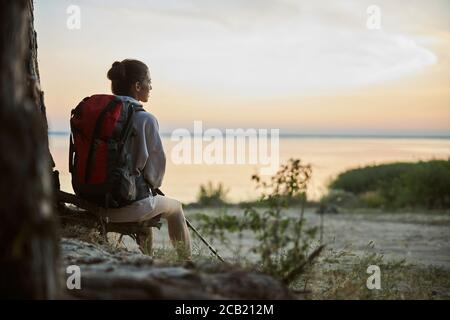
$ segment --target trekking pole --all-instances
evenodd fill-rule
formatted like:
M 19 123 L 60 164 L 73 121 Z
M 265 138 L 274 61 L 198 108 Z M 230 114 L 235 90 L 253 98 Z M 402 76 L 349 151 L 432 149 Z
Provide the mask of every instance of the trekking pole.
M 196 229 L 185 216 L 185 220 L 187 224 L 202 241 L 210 250 L 212 252 L 213 252 L 220 261 L 225 263 L 225 261 L 220 255 L 214 247 L 210 244 L 204 238 Z M 151 189 L 153 190 L 158 194 L 165 196 L 165 194 L 158 188 L 154 188 L 156 189 Z

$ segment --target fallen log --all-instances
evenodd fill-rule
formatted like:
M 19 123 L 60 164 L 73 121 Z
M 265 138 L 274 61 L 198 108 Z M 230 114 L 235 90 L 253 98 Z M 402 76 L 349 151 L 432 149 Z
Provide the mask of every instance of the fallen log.
M 101 214 L 104 209 L 95 204 L 80 198 L 73 194 L 72 194 L 59 190 L 57 192 L 57 200 L 59 216 L 64 223 L 67 222 L 91 228 L 97 228 L 107 242 L 107 234 L 110 232 L 115 232 L 121 234 L 121 236 L 128 235 L 136 241 L 139 236 L 150 237 L 150 228 L 154 227 L 159 229 L 161 227 L 160 214 L 152 219 L 140 222 L 113 223 Z
M 180 264 L 176 265 L 168 265 L 148 256 L 126 251 L 110 252 L 98 245 L 87 243 L 80 240 L 63 238 L 61 241 L 63 273 L 70 264 L 80 266 L 82 283 L 80 290 L 66 290 L 66 299 L 305 299 L 305 294 L 296 294 L 280 281 L 268 275 L 257 272 L 242 269 L 238 267 L 210 262 L 201 262 L 188 266 Z

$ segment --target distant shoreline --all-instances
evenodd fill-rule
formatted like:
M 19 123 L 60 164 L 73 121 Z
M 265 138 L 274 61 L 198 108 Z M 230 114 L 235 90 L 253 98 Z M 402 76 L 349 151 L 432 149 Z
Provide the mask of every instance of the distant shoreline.
M 301 139 L 306 139 L 310 138 L 317 139 L 450 139 L 450 135 L 413 135 L 401 134 L 397 135 L 391 134 L 387 135 L 367 134 L 281 134 L 278 136 L 282 139 L 290 139 L 294 138 Z M 67 136 L 71 133 L 64 131 L 49 131 L 48 134 L 50 136 Z M 171 134 L 172 133 L 162 132 L 161 135 L 164 138 L 170 138 Z

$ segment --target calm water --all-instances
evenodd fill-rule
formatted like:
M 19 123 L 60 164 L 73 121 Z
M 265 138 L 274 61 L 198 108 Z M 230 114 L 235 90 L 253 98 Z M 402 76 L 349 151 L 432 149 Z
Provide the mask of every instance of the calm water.
M 308 192 L 310 198 L 317 199 L 326 192 L 328 182 L 341 172 L 351 168 L 373 164 L 378 164 L 399 161 L 414 161 L 434 159 L 446 159 L 450 157 L 450 139 L 382 138 L 308 138 L 290 137 L 288 138 L 280 138 L 280 161 L 283 162 L 292 157 L 301 159 L 305 163 L 311 164 L 313 169 L 313 175 Z M 167 195 L 185 202 L 195 201 L 200 184 L 210 181 L 215 183 L 222 182 L 229 190 L 229 200 L 234 201 L 253 199 L 257 194 L 253 183 L 250 179 L 251 175 L 258 172 L 260 166 L 247 164 L 215 164 L 211 165 L 201 164 L 174 164 L 171 159 L 171 151 L 175 144 L 169 137 L 162 137 L 167 157 L 167 167 L 162 189 Z M 72 192 L 70 177 L 68 170 L 68 136 L 62 135 L 50 135 L 50 148 L 56 163 L 56 167 L 60 172 L 61 188 L 66 191 Z

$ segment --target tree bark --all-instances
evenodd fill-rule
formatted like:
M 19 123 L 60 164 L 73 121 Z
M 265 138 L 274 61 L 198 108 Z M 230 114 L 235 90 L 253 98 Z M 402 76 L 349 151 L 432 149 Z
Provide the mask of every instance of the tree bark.
M 48 146 L 47 124 L 38 70 L 36 36 L 33 23 L 33 0 L 18 0 L 12 1 L 0 0 L 0 58 L 0 220 L 0 296 L 4 298 L 46 299 L 58 297 L 60 284 L 58 272 L 58 255 L 57 228 L 53 206 L 53 194 L 51 170 L 54 165 Z

